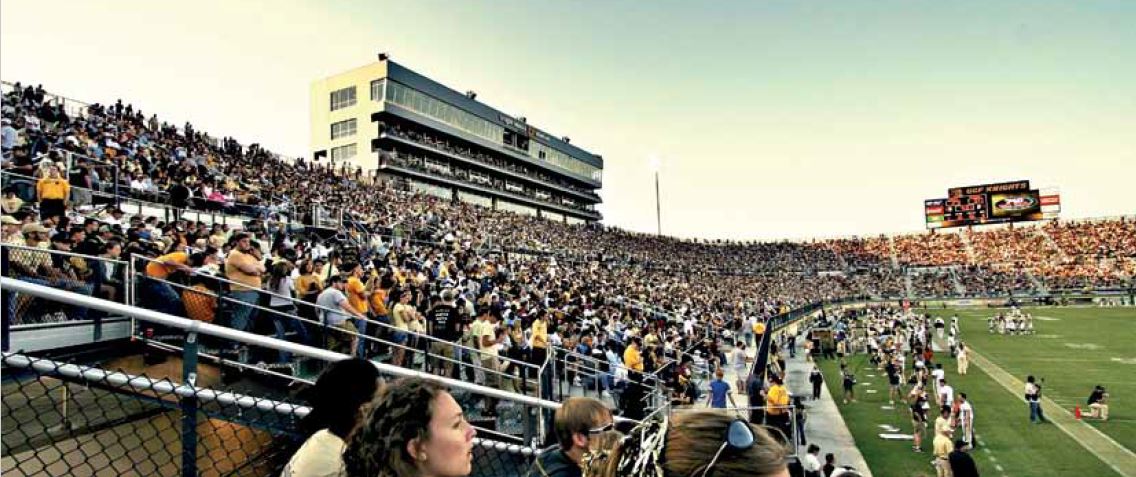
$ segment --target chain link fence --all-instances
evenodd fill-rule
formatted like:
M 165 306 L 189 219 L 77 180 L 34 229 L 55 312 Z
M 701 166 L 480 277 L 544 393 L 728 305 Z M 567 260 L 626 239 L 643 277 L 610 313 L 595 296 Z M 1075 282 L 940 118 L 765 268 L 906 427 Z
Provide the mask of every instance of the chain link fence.
M 7 476 L 106 475 L 132 475 L 277 476 L 293 452 L 300 446 L 302 437 L 296 424 L 310 411 L 307 407 L 245 395 L 228 393 L 151 378 L 9 353 L 2 354 L 6 377 L 2 387 L 3 424 L 0 472 Z M 475 441 L 472 476 L 524 476 L 531 466 L 534 453 L 529 448 L 478 437 Z

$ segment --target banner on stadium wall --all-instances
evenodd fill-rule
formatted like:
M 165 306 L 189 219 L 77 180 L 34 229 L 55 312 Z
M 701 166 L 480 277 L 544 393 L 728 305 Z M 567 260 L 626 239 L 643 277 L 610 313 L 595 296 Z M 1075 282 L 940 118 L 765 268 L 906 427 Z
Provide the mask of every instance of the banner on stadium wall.
M 1030 190 L 1030 184 L 1028 180 L 1017 181 L 962 187 L 952 188 L 948 189 L 948 197 L 956 197 L 965 195 L 988 194 L 1006 192 L 1026 192 Z

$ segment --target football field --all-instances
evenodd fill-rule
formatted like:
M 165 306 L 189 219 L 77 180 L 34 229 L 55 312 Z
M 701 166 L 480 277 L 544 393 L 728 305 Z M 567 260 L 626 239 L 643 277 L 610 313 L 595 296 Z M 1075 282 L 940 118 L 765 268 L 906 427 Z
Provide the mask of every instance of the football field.
M 1124 475 L 1083 447 L 1076 439 L 1054 424 L 1031 425 L 1020 389 L 1008 389 L 990 374 L 1006 378 L 1005 372 L 1023 381 L 1028 373 L 1045 380 L 1043 394 L 1071 412 L 1075 404 L 1084 405 L 1093 385 L 1101 384 L 1109 391 L 1112 409 L 1109 422 L 1085 421 L 1104 434 L 1091 433 L 1098 442 L 1129 454 L 1136 446 L 1136 416 L 1131 407 L 1136 389 L 1136 347 L 1130 346 L 1136 335 L 1136 310 L 1129 308 L 1046 308 L 1026 309 L 1035 316 L 1035 335 L 1018 336 L 989 334 L 986 319 L 1001 309 L 961 308 L 929 311 L 934 316 L 959 316 L 962 339 L 1001 373 L 987 373 L 973 361 L 967 376 L 957 376 L 955 361 L 944 353 L 936 353 L 936 360 L 944 364 L 948 380 L 958 392 L 966 392 L 975 409 L 976 432 L 980 445 L 972 453 L 983 475 L 1078 476 L 1111 476 Z M 902 401 L 890 406 L 885 374 L 873 368 L 861 354 L 847 361 L 857 377 L 856 402 L 837 404 L 875 476 L 911 476 L 932 475 L 930 431 L 925 435 L 924 454 L 911 451 L 911 441 L 887 441 L 878 436 L 895 428 L 897 433 L 911 434 L 910 414 Z M 835 361 L 820 362 L 832 395 L 840 396 L 839 372 Z M 1065 426 L 1081 426 L 1065 417 Z

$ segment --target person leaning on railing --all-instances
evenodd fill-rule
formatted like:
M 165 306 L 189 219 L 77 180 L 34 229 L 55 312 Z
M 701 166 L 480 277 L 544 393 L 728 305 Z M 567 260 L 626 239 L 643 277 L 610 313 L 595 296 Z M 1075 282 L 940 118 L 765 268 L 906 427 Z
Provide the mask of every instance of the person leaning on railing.
M 320 307 L 321 320 L 326 327 L 324 331 L 329 350 L 350 354 L 357 350 L 357 330 L 350 318 L 362 318 L 362 313 L 351 306 L 345 293 L 345 279 L 340 275 L 333 275 L 328 281 L 326 288 L 320 293 L 316 300 L 316 305 Z

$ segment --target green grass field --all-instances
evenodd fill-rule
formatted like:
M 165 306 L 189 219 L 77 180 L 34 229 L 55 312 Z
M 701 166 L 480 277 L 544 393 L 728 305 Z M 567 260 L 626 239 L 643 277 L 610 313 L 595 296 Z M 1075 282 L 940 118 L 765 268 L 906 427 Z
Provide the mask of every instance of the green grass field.
M 1056 320 L 1035 320 L 1036 336 L 1004 336 L 987 334 L 985 318 L 997 310 L 974 309 L 932 311 L 945 317 L 957 312 L 964 341 L 1007 371 L 1018 376 L 1029 374 L 1046 378 L 1045 395 L 1063 404 L 1083 403 L 1093 385 L 1102 384 L 1111 392 L 1112 412 L 1109 423 L 1091 423 L 1128 448 L 1133 449 L 1134 427 L 1132 410 L 1124 407 L 1136 390 L 1136 385 L 1123 381 L 1136 369 L 1136 365 L 1111 359 L 1133 359 L 1136 354 L 1125 345 L 1136 333 L 1136 311 L 1129 309 L 1031 309 L 1033 315 Z M 947 379 L 958 392 L 966 392 L 975 408 L 976 430 L 982 445 L 972 453 L 983 475 L 1075 476 L 1116 476 L 1115 472 L 1053 425 L 1029 425 L 1027 405 L 972 364 L 968 376 L 957 376 L 954 360 L 939 352 L 936 356 L 947 371 Z M 901 433 L 911 433 L 910 417 L 905 406 L 897 401 L 894 411 L 880 408 L 888 403 L 886 375 L 865 363 L 866 357 L 858 356 L 848 360 L 858 379 L 857 402 L 846 404 L 836 402 L 874 475 L 882 477 L 932 476 L 930 446 L 931 430 L 925 435 L 924 454 L 911 451 L 911 441 L 885 441 L 878 437 L 881 423 L 898 427 Z M 833 396 L 841 395 L 836 362 L 822 361 L 821 367 Z
M 1110 393 L 1111 414 L 1108 422 L 1086 421 L 1128 449 L 1136 449 L 1136 379 L 1136 308 L 1035 308 L 1027 309 L 1034 317 L 1035 336 L 1007 336 L 988 333 L 986 321 L 995 311 L 980 309 L 957 309 L 963 340 L 1005 370 L 1023 379 L 1030 374 L 1045 379 L 1044 394 L 1071 412 L 1074 405 L 1081 405 L 1086 415 L 1085 402 L 1094 385 L 1103 385 Z M 949 316 L 950 312 L 932 312 L 939 315 Z

